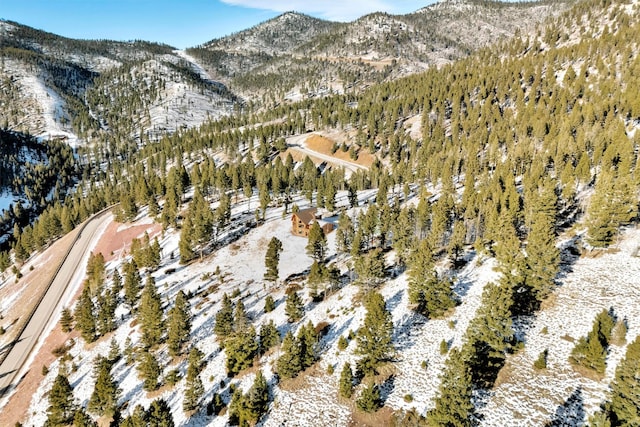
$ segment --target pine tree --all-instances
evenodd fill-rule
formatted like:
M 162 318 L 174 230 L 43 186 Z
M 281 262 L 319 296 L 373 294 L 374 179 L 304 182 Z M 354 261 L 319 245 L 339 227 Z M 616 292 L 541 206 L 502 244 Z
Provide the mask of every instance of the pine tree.
M 98 254 L 91 253 L 88 260 L 87 265 L 87 283 L 91 291 L 91 295 L 97 295 L 102 289 L 104 283 L 105 275 L 105 261 L 104 256 L 99 251 Z
M 313 365 L 317 359 L 317 346 L 319 337 L 312 323 L 310 321 L 300 329 L 296 338 L 296 341 L 299 349 L 300 357 L 300 363 L 303 370 Z
M 441 380 L 438 394 L 435 400 L 435 407 L 427 413 L 427 420 L 430 426 L 441 426 L 472 427 L 472 417 L 474 410 L 474 406 L 471 400 L 473 388 L 472 384 L 471 369 L 465 362 L 460 352 L 455 348 L 450 351 L 445 368 L 441 375 Z
M 615 377 L 611 387 L 611 407 L 612 417 L 614 421 L 612 425 L 630 427 L 636 425 L 640 425 L 640 335 L 633 342 L 628 345 L 624 359 L 619 364 L 616 370 Z
M 259 370 L 256 375 L 253 384 L 244 397 L 243 402 L 243 415 L 241 418 L 251 425 L 255 425 L 267 410 L 269 401 L 269 390 L 266 380 L 263 375 L 261 370 Z
M 96 325 L 100 335 L 102 335 L 114 331 L 116 328 L 115 312 L 117 307 L 117 296 L 109 289 L 105 289 L 103 294 L 98 296 L 97 310 L 98 312 Z
M 370 384 L 363 389 L 359 397 L 356 402 L 357 407 L 361 410 L 368 413 L 374 412 L 378 410 L 382 405 L 380 398 L 380 392 L 379 388 L 375 383 L 371 382 Z
M 393 326 L 391 314 L 386 308 L 385 300 L 380 293 L 373 291 L 368 294 L 365 301 L 365 307 L 367 311 L 364 319 L 363 326 L 358 330 L 357 341 L 357 353 L 364 357 L 358 361 L 358 369 L 366 374 L 374 373 L 377 366 L 384 361 L 389 360 L 394 350 L 392 339 Z
M 615 322 L 612 312 L 603 309 L 596 317 L 592 329 L 586 337 L 581 337 L 571 353 L 570 360 L 573 363 L 594 371 L 600 374 L 604 374 L 606 367 L 606 357 L 611 335 Z
M 355 259 L 355 269 L 357 276 L 357 282 L 363 286 L 366 290 L 370 290 L 379 285 L 384 280 L 385 274 L 384 254 L 380 248 L 376 248 L 363 255 L 359 256 Z
M 176 296 L 174 307 L 168 312 L 167 333 L 167 343 L 170 355 L 174 357 L 181 354 L 183 346 L 189 341 L 191 326 L 191 316 L 188 299 L 181 289 Z
M 107 359 L 111 365 L 115 364 L 116 362 L 120 360 L 122 356 L 120 350 L 120 348 L 117 341 L 115 337 L 111 339 L 110 344 L 109 352 L 107 358 Z
M 96 337 L 96 326 L 94 314 L 95 308 L 90 293 L 89 288 L 85 286 L 76 306 L 74 315 L 76 328 L 80 330 L 82 338 L 88 343 L 95 341 Z
M 227 373 L 228 376 L 233 376 L 243 370 L 252 366 L 255 358 L 258 354 L 259 344 L 256 338 L 256 332 L 253 325 L 243 330 L 235 333 L 225 341 L 225 349 L 227 357 L 226 363 Z
M 637 213 L 637 203 L 633 199 L 633 192 L 627 178 L 614 176 L 613 172 L 603 171 L 598 177 L 595 188 L 595 193 L 591 198 L 587 212 L 588 236 L 588 243 L 597 247 L 605 247 L 611 244 L 617 233 L 618 226 L 629 222 Z
M 223 296 L 222 304 L 221 308 L 216 315 L 215 319 L 214 332 L 221 340 L 229 336 L 233 333 L 234 322 L 233 313 L 233 304 L 226 292 Z
M 138 317 L 142 334 L 142 342 L 148 348 L 160 343 L 164 331 L 163 326 L 163 313 L 161 300 L 156 288 L 155 281 L 152 276 L 148 276 L 146 283 L 141 296 Z
M 451 237 L 448 243 L 447 251 L 449 255 L 454 266 L 458 265 L 460 259 L 460 255 L 463 253 L 465 241 L 466 233 L 466 228 L 462 220 L 456 220 L 453 226 L 453 232 Z
M 106 416 L 110 417 L 114 416 L 117 410 L 117 404 L 120 392 L 116 383 L 111 376 L 111 363 L 106 358 L 98 357 L 94 363 L 94 370 L 97 370 L 97 376 L 93 392 L 89 400 L 87 408 L 90 412 L 99 416 Z
M 59 373 L 54 381 L 53 385 L 48 395 L 49 402 L 49 406 L 47 410 L 47 417 L 46 426 L 52 427 L 65 426 L 72 423 L 75 412 L 75 406 L 73 398 L 73 390 L 65 374 Z
M 287 320 L 291 323 L 296 322 L 302 318 L 304 314 L 304 306 L 302 300 L 297 292 L 292 292 L 287 295 L 285 309 L 285 313 L 287 316 Z
M 248 328 L 250 324 L 250 320 L 247 315 L 243 301 L 239 300 L 236 305 L 234 312 L 234 319 L 233 328 L 234 332 L 240 332 L 244 331 Z
M 238 386 L 233 392 L 229 405 L 229 419 L 228 421 L 229 425 L 247 426 L 246 419 L 245 421 L 243 417 L 244 401 L 244 397 L 241 389 Z
M 296 340 L 292 333 L 289 331 L 284 337 L 281 348 L 281 354 L 276 363 L 276 370 L 279 376 L 283 378 L 295 378 L 302 370 L 300 350 Z
M 272 296 L 271 295 L 267 295 L 265 299 L 265 303 L 264 312 L 267 313 L 268 313 L 274 310 L 275 308 L 275 302 Z
M 158 387 L 158 381 L 161 373 L 159 364 L 155 357 L 148 349 L 143 347 L 137 357 L 138 361 L 137 369 L 143 380 L 143 388 L 147 391 L 155 391 Z
M 430 247 L 426 241 L 422 241 L 411 257 L 409 264 L 409 282 L 408 286 L 409 302 L 415 305 L 415 309 L 422 314 L 429 318 L 434 318 L 442 315 L 449 309 L 455 306 L 456 302 L 454 294 L 452 290 L 452 284 L 450 280 L 439 278 L 435 271 Z
M 546 180 L 539 191 L 534 192 L 532 207 L 533 214 L 531 227 L 526 248 L 527 255 L 526 262 L 527 267 L 526 276 L 526 283 L 533 291 L 535 300 L 540 302 L 548 296 L 552 289 L 554 284 L 553 280 L 558 272 L 559 262 L 559 251 L 555 245 L 555 225 L 557 209 L 557 199 L 554 182 L 550 180 Z
M 193 227 L 191 221 L 188 216 L 183 222 L 181 231 L 179 244 L 180 262 L 182 264 L 186 264 L 196 258 L 196 254 L 193 248 L 193 232 L 194 234 Z
M 511 348 L 514 338 L 510 308 L 512 304 L 511 290 L 507 283 L 496 284 L 488 283 L 483 291 L 482 302 L 475 317 L 470 324 L 464 349 L 470 354 L 468 363 L 472 371 L 474 384 L 488 388 L 492 386 L 499 371 L 502 367 L 506 358 L 506 354 Z
M 138 301 L 142 281 L 137 268 L 133 262 L 129 262 L 124 265 L 125 280 L 124 281 L 124 293 L 125 291 L 124 299 L 127 304 L 133 309 Z
M 342 212 L 339 217 L 338 223 L 338 227 L 336 231 L 336 249 L 338 253 L 342 254 L 346 254 L 350 253 L 355 233 L 352 220 L 346 213 Z
M 73 328 L 73 324 L 74 320 L 73 316 L 70 310 L 66 307 L 62 310 L 60 322 L 62 332 L 67 333 L 71 332 Z
M 147 426 L 167 427 L 174 427 L 174 420 L 171 411 L 170 407 L 164 399 L 155 399 L 151 404 L 146 414 Z
M 277 328 L 272 318 L 268 323 L 264 323 L 261 327 L 259 333 L 260 350 L 260 354 L 263 354 L 271 348 L 280 343 L 280 336 Z
M 319 299 L 318 286 L 324 282 L 326 277 L 326 270 L 323 264 L 314 261 L 310 268 L 309 273 L 307 279 L 307 284 L 309 288 L 309 295 L 314 301 Z
M 204 388 L 200 378 L 201 366 L 201 361 L 197 354 L 192 350 L 189 355 L 189 364 L 187 369 L 186 378 L 185 390 L 183 402 L 183 409 L 186 413 L 193 411 L 198 408 L 198 404 L 204 393 Z M 195 351 L 199 351 L 196 348 Z
M 122 280 L 122 278 L 117 269 L 114 269 L 114 271 L 112 277 L 112 291 L 116 297 L 118 296 L 121 291 L 123 287 Z
M 73 418 L 73 427 L 96 427 L 99 425 L 92 420 L 92 419 L 82 407 L 79 407 L 76 411 Z
M 306 252 L 310 257 L 319 262 L 321 262 L 325 260 L 327 250 L 327 246 L 326 237 L 323 230 L 317 221 L 314 221 L 311 226 L 308 237 L 308 243 L 306 247 Z
M 343 367 L 340 377 L 339 384 L 339 395 L 347 399 L 351 397 L 353 392 L 353 374 L 351 366 L 347 361 Z
M 265 280 L 273 282 L 277 281 L 278 277 L 278 269 L 280 253 L 282 250 L 282 242 L 275 237 L 273 237 L 269 243 L 267 251 L 265 257 L 265 261 L 266 271 L 264 275 Z

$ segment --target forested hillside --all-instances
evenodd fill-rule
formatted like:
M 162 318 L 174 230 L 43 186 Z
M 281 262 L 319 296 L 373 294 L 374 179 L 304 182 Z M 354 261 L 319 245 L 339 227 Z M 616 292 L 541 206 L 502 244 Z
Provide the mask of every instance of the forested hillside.
M 116 425 L 298 425 L 557 426 L 630 426 L 640 424 L 639 296 L 640 120 L 640 2 L 584 0 L 530 32 L 480 49 L 466 57 L 407 77 L 372 85 L 367 89 L 279 104 L 267 110 L 248 109 L 152 139 L 133 139 L 113 121 L 118 137 L 100 140 L 81 154 L 87 168 L 78 190 L 44 213 L 35 224 L 16 231 L 13 252 L 18 265 L 66 230 L 54 228 L 35 239 L 46 223 L 78 224 L 90 214 L 115 203 L 114 218 L 125 226 L 161 224 L 162 231 L 141 235 L 124 248 L 91 255 L 79 299 L 60 313 L 60 332 L 67 334 L 56 361 L 42 370 L 44 378 L 23 421 L 24 425 L 85 425 L 111 421 Z M 103 73 L 101 88 L 111 84 L 142 108 L 162 83 L 141 83 L 132 70 L 130 80 Z M 292 235 L 292 215 L 317 207 L 306 238 Z M 95 111 L 120 98 L 89 91 Z M 254 36 L 277 49 L 280 45 L 255 29 L 235 38 Z M 311 21 L 315 32 L 325 34 L 342 27 Z M 151 73 L 167 72 L 160 64 L 154 64 Z M 327 235 L 322 223 L 337 227 Z

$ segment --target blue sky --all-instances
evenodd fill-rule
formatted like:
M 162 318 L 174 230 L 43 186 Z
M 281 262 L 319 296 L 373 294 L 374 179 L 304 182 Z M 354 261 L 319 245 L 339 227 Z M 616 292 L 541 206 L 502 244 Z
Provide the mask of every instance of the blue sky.
M 195 46 L 215 38 L 245 29 L 276 16 L 283 12 L 294 10 L 320 18 L 338 21 L 350 21 L 370 12 L 381 11 L 398 14 L 411 12 L 430 4 L 431 0 L 221 0 L 0 0 L 0 18 L 14 21 L 36 28 L 71 38 L 127 40 L 139 39 L 164 43 L 180 48 Z

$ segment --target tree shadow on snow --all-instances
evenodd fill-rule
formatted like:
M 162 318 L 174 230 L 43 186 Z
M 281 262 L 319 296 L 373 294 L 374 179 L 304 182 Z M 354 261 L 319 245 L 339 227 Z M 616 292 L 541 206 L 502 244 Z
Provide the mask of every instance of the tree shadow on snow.
M 567 399 L 563 404 L 558 407 L 552 420 L 545 425 L 545 427 L 580 427 L 585 426 L 584 417 L 585 419 L 584 399 L 583 399 L 581 387 L 578 387 Z

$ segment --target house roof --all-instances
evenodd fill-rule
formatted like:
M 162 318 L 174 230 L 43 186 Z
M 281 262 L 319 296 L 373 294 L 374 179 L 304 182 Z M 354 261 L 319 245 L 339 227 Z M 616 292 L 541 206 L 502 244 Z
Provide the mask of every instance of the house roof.
M 315 220 L 315 215 L 317 211 L 317 208 L 309 208 L 301 210 L 295 214 L 304 224 L 308 225 Z

